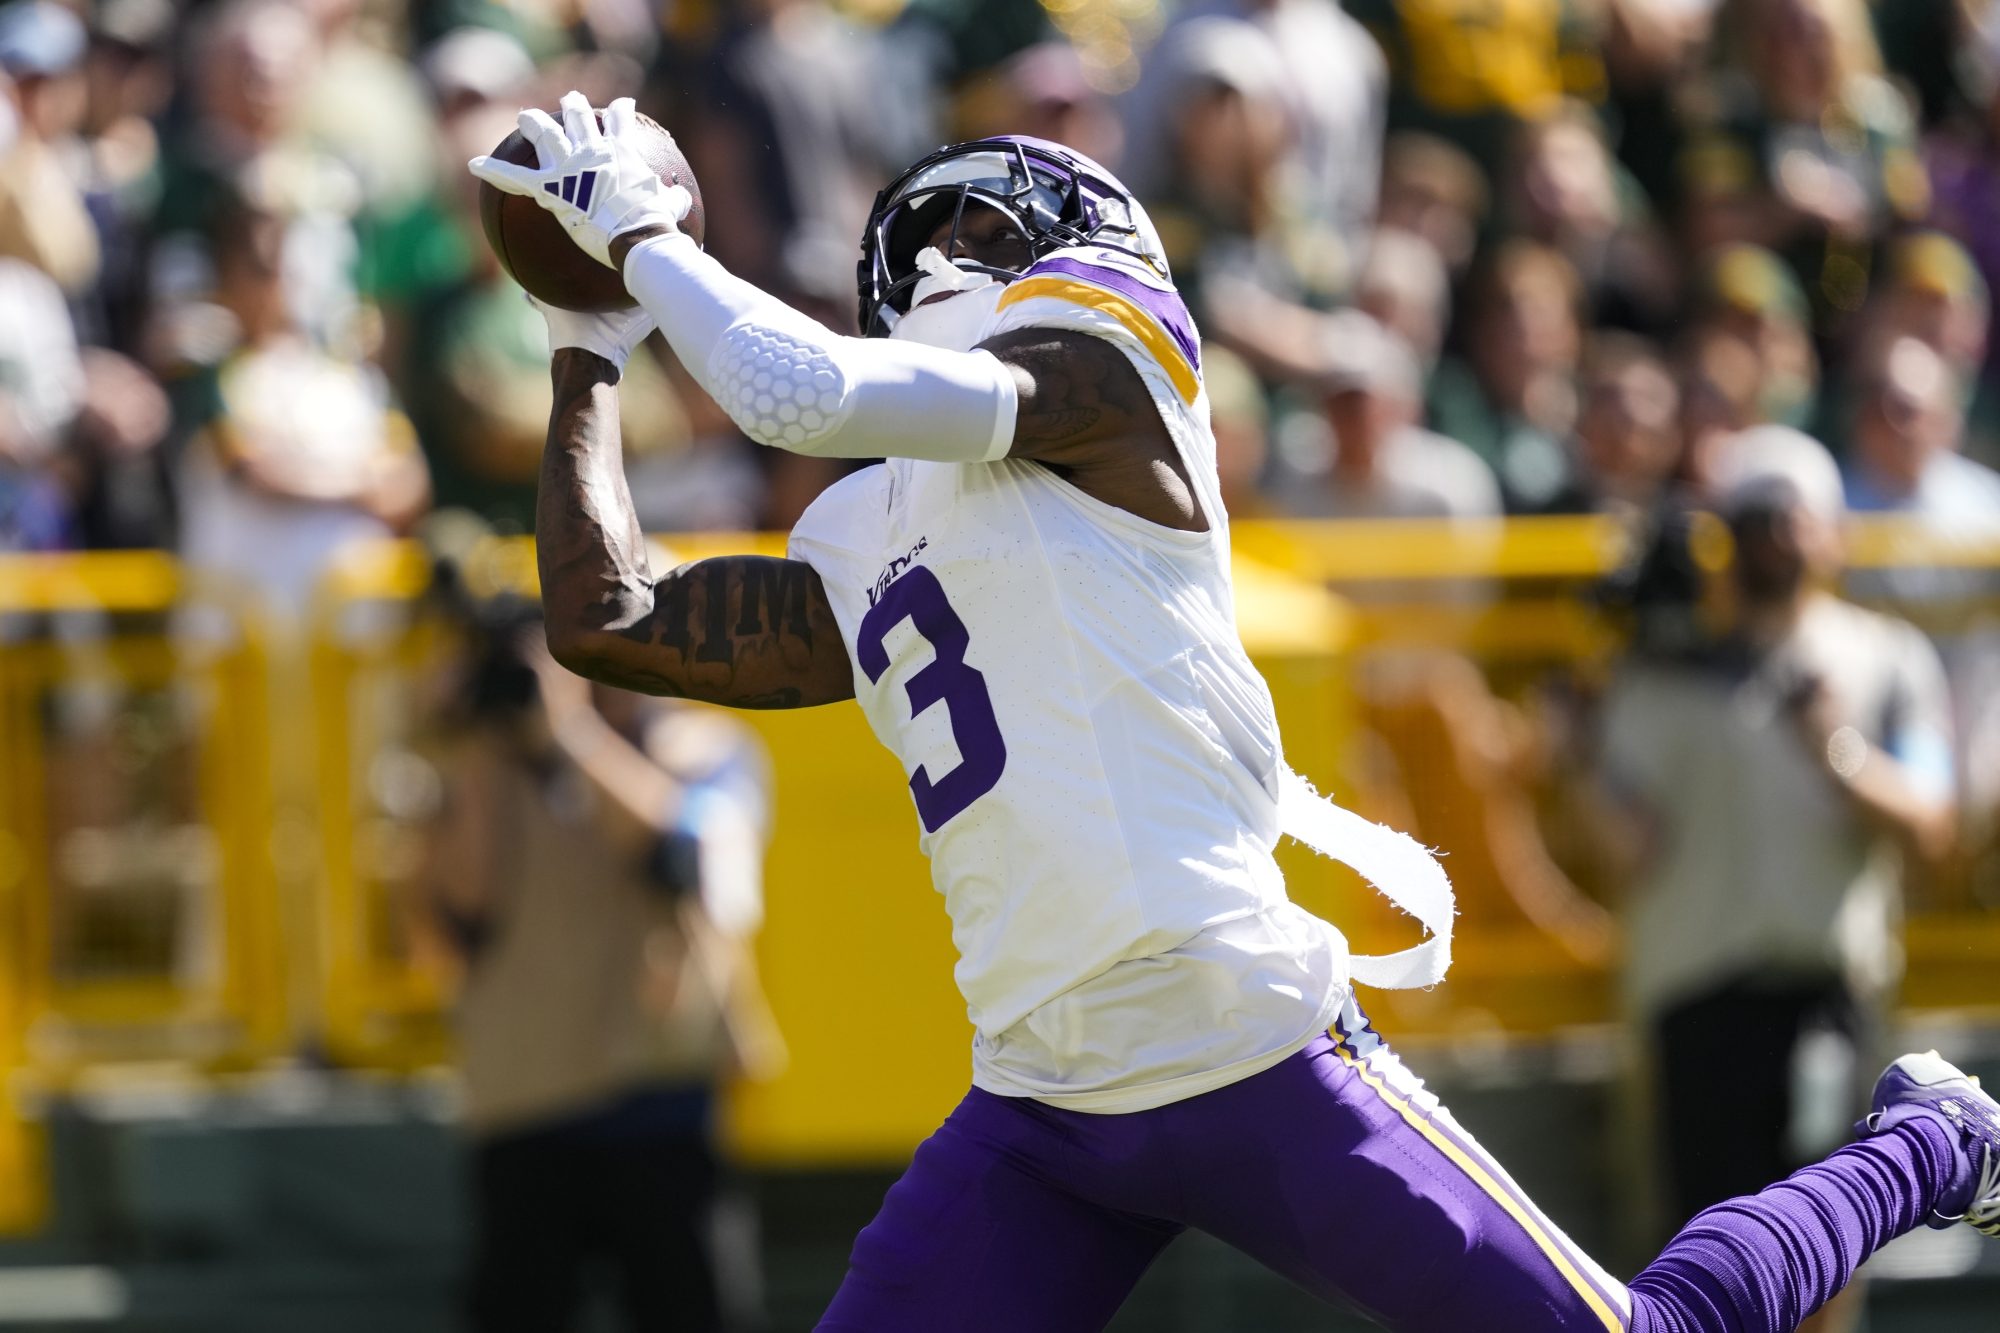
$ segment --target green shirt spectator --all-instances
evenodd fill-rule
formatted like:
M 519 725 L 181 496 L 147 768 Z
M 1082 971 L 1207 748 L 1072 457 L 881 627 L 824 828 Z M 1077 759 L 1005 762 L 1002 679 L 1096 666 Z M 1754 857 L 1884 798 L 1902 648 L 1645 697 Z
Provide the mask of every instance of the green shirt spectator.
M 1748 0 L 1727 32 L 1731 63 L 1696 109 L 1682 166 L 1688 241 L 1699 250 L 1723 242 L 1750 242 L 1779 252 L 1799 277 L 1821 334 L 1832 334 L 1864 305 L 1877 264 L 1876 244 L 1896 225 L 1921 218 L 1928 208 L 1928 181 L 1916 146 L 1914 122 L 1901 94 L 1881 77 L 1881 59 L 1860 0 Z

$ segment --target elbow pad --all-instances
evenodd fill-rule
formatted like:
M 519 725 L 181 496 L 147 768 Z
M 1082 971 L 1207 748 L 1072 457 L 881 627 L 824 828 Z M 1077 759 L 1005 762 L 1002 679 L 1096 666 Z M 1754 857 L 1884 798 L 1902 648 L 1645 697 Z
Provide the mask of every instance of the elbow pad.
M 758 443 L 814 456 L 851 458 L 902 457 L 961 462 L 997 460 L 1012 446 L 1018 394 L 1011 372 L 987 351 L 959 352 L 902 341 L 843 337 L 730 273 L 677 232 L 633 247 L 623 270 L 629 291 L 654 318 L 684 365 L 743 430 Z
M 760 444 L 813 453 L 845 427 L 854 408 L 853 382 L 826 348 L 781 329 L 753 323 L 740 323 L 729 329 L 713 350 L 709 366 L 713 397 L 744 433 Z
M 851 458 L 890 456 L 961 462 L 992 461 L 1005 455 L 1012 443 L 1018 395 L 1011 373 L 990 352 L 961 353 L 909 343 L 843 337 L 799 319 L 786 328 L 751 320 L 731 326 L 713 348 L 708 366 L 712 395 L 742 430 L 758 443 L 812 456 Z

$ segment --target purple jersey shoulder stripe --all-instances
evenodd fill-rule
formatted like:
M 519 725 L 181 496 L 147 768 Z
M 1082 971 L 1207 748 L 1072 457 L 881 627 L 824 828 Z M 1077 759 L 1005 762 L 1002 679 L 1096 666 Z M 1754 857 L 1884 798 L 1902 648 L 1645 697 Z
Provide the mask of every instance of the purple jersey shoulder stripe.
M 1076 277 L 1113 291 L 1131 300 L 1161 324 L 1187 358 L 1190 366 L 1200 370 L 1199 345 L 1191 318 L 1183 302 L 1176 292 L 1153 287 L 1113 267 L 1068 255 L 1058 254 L 1037 262 L 1022 274 L 1023 278 L 1059 274 Z

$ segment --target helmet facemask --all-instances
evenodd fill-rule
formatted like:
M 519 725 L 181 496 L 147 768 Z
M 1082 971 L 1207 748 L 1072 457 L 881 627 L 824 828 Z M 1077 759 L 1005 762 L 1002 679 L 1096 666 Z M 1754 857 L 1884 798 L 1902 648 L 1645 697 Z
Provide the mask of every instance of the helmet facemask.
M 1087 244 L 1114 246 L 1151 259 L 1150 228 L 1138 225 L 1136 206 L 1108 174 L 1096 169 L 1102 180 L 1085 180 L 1092 163 L 1053 144 L 1006 137 L 948 147 L 917 163 L 880 194 L 864 238 L 859 268 L 860 322 L 865 337 L 887 335 L 908 311 L 917 288 L 927 277 L 916 258 L 948 220 L 950 225 L 940 252 L 953 255 L 969 207 L 976 203 L 995 209 L 1014 223 L 1028 243 L 1029 265 L 1056 249 Z M 949 260 L 955 268 L 1004 284 L 1019 276 L 1021 270 L 1000 268 L 963 256 Z

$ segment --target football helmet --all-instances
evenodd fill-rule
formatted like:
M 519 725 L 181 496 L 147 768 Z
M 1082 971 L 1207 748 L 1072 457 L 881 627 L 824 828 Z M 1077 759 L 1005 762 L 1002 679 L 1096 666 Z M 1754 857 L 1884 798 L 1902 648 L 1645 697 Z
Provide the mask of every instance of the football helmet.
M 1165 279 L 1169 269 L 1159 237 L 1140 204 L 1109 171 L 1083 155 L 1054 142 L 1027 136 L 1007 135 L 947 146 L 917 162 L 879 193 L 863 237 L 858 271 L 859 323 L 865 336 L 886 336 L 908 307 L 911 294 L 924 275 L 916 260 L 939 225 L 949 218 L 954 231 L 941 250 L 949 256 L 968 201 L 984 204 L 1006 213 L 1021 228 L 1035 259 L 1065 247 L 1091 245 L 1117 249 L 1143 260 Z M 951 260 L 958 268 L 1006 282 L 1020 275 L 962 258 Z

